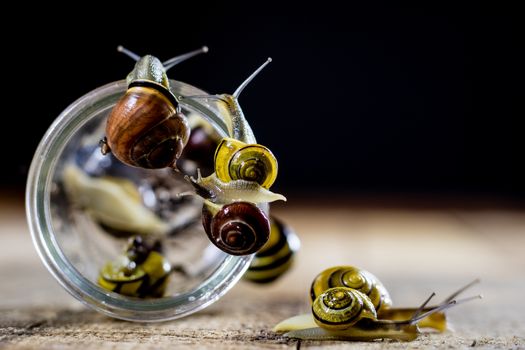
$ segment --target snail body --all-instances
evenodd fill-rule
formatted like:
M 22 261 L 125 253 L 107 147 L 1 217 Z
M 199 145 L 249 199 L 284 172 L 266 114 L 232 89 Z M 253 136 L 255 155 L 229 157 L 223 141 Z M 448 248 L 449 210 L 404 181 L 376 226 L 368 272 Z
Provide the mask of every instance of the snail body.
M 280 277 L 289 270 L 293 263 L 295 254 L 299 250 L 300 242 L 297 236 L 289 226 L 274 217 L 270 217 L 270 236 L 268 241 L 256 254 L 243 278 L 251 282 L 262 284 L 272 282 Z
M 64 168 L 62 180 L 69 199 L 74 203 L 84 208 L 95 221 L 109 228 L 123 232 L 129 232 L 147 234 L 163 234 L 169 230 L 169 225 L 160 218 L 152 211 L 144 206 L 137 188 L 133 183 L 125 179 L 104 177 L 98 178 L 89 176 L 75 165 L 69 164 Z
M 101 144 L 103 153 L 110 151 L 122 162 L 131 166 L 155 169 L 155 168 L 174 167 L 188 140 L 190 133 L 190 128 L 186 117 L 181 113 L 178 101 L 171 91 L 166 73 L 168 69 L 181 62 L 202 52 L 208 52 L 206 47 L 174 58 L 163 63 L 154 56 L 147 55 L 142 58 L 119 46 L 120 51 L 124 52 L 137 61 L 134 69 L 127 77 L 128 89 L 122 98 L 118 101 L 108 117 L 106 128 L 106 137 Z
M 209 201 L 216 204 L 228 204 L 237 201 L 245 201 L 256 204 L 263 203 L 267 203 L 279 200 L 287 201 L 283 195 L 274 193 L 264 188 L 257 183 L 252 181 L 240 180 L 234 180 L 227 182 L 223 182 L 217 177 L 215 173 L 207 177 L 203 178 L 198 171 L 197 179 L 190 177 L 188 178 L 196 190 L 196 194 Z

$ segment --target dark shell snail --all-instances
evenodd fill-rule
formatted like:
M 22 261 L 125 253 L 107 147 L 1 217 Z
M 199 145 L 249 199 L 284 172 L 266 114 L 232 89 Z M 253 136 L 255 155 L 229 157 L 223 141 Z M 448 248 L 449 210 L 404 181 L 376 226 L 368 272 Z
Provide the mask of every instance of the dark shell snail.
M 248 255 L 256 252 L 268 241 L 270 230 L 269 219 L 263 211 L 253 204 L 246 202 L 235 202 L 223 206 L 218 209 L 211 203 L 205 204 L 202 212 L 203 226 L 211 242 L 220 249 L 232 255 Z
M 119 100 L 108 117 L 106 128 L 106 138 L 103 142 L 103 152 L 110 150 L 120 161 L 132 166 L 146 168 L 155 168 L 174 167 L 188 140 L 190 133 L 190 129 L 187 119 L 180 111 L 177 100 L 170 90 L 169 83 L 166 73 L 168 69 L 181 62 L 200 53 L 207 52 L 207 47 L 170 59 L 162 64 L 156 57 L 148 55 L 141 58 L 120 46 L 119 50 L 127 54 L 137 61 L 134 69 L 127 77 L 128 89 L 124 96 Z

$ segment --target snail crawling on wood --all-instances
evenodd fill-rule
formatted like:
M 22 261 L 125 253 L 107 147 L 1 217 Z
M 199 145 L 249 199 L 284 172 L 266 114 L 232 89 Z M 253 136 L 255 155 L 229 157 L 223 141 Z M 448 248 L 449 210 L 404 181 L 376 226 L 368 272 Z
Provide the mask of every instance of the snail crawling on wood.
M 447 325 L 444 310 L 459 304 L 482 297 L 477 296 L 456 300 L 456 296 L 479 281 L 474 281 L 454 293 L 437 306 L 426 307 L 435 292 L 418 308 L 404 308 L 400 309 L 392 308 L 392 301 L 387 290 L 379 280 L 370 272 L 351 266 L 339 266 L 322 271 L 313 281 L 310 292 L 312 304 L 312 313 L 296 316 L 283 321 L 273 328 L 275 332 L 285 332 L 286 337 L 308 340 L 350 340 L 369 341 L 387 338 L 408 341 L 416 339 L 420 333 L 419 327 L 430 327 L 442 332 L 446 330 Z

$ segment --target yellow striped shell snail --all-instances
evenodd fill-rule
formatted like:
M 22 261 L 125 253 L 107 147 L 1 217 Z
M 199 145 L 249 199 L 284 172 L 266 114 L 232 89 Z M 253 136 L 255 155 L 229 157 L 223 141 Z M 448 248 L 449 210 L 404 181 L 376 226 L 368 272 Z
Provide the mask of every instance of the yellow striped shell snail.
M 378 278 L 369 272 L 352 266 L 337 266 L 325 270 L 318 275 L 316 277 L 312 283 L 310 293 L 312 303 L 320 294 L 333 287 L 346 287 L 355 289 L 363 293 L 369 297 L 373 303 L 375 310 L 380 314 L 383 309 L 391 308 L 392 301 L 388 292 Z
M 386 338 L 409 341 L 416 339 L 420 332 L 419 327 L 430 327 L 442 331 L 446 330 L 446 319 L 443 311 L 455 305 L 482 297 L 478 296 L 455 300 L 456 296 L 479 281 L 476 280 L 455 292 L 438 305 L 427 307 L 428 303 L 435 294 L 434 292 L 419 308 L 412 308 L 396 309 L 391 307 L 391 301 L 386 289 L 376 277 L 367 271 L 350 266 L 339 266 L 325 270 L 319 274 L 313 281 L 310 293 L 313 300 L 311 314 L 298 315 L 283 321 L 273 329 L 277 332 L 287 332 L 286 336 L 299 339 L 322 340 L 363 340 L 367 341 Z M 357 289 L 347 287 L 353 284 Z
M 331 330 L 336 330 L 347 329 L 363 319 L 377 320 L 377 315 L 376 310 L 370 299 L 363 293 L 355 289 L 342 287 L 335 287 L 327 290 L 319 295 L 314 301 L 312 305 L 312 314 L 316 323 L 321 327 Z
M 219 179 L 224 182 L 228 182 L 234 180 L 244 180 L 256 182 L 267 189 L 274 183 L 277 177 L 277 171 L 278 167 L 277 160 L 273 154 L 267 147 L 257 144 L 247 144 L 231 138 L 224 138 L 217 148 L 214 159 L 215 167 L 215 171 Z
M 160 252 L 160 246 L 158 242 L 151 243 L 144 241 L 141 236 L 136 236 L 131 238 L 126 250 L 126 254 L 113 261 L 106 263 L 101 270 L 99 275 L 98 282 L 100 286 L 110 291 L 124 295 L 143 298 L 148 297 L 162 297 L 165 291 L 171 269 L 171 265 L 167 260 Z
M 268 241 L 256 254 L 243 278 L 251 282 L 260 283 L 268 283 L 272 282 L 280 277 L 289 270 L 293 263 L 295 254 L 299 250 L 300 242 L 297 236 L 289 226 L 274 217 L 270 217 L 270 236 Z
M 206 47 L 178 56 L 161 63 L 159 59 L 150 55 L 141 57 L 120 46 L 119 50 L 137 61 L 134 69 L 127 77 L 128 90 L 125 94 L 117 103 L 108 117 L 106 128 L 106 137 L 101 144 L 103 154 L 110 150 L 120 161 L 131 166 L 147 168 L 155 168 L 174 167 L 188 140 L 190 131 L 187 119 L 181 112 L 176 98 L 170 90 L 169 83 L 166 73 L 173 66 L 191 57 L 209 51 Z
M 238 98 L 244 89 L 271 60 L 269 57 L 268 60 L 263 64 L 244 81 L 236 90 L 232 95 L 227 94 L 213 95 L 185 96 L 179 96 L 179 99 L 186 99 L 187 103 L 191 105 L 191 99 L 206 99 L 216 101 L 228 129 L 229 137 L 223 139 L 217 148 L 214 159 L 215 167 L 215 175 L 221 182 L 226 183 L 241 180 L 255 182 L 267 189 L 272 185 L 277 176 L 278 166 L 276 158 L 267 147 L 257 144 L 255 137 L 246 119 L 238 102 Z

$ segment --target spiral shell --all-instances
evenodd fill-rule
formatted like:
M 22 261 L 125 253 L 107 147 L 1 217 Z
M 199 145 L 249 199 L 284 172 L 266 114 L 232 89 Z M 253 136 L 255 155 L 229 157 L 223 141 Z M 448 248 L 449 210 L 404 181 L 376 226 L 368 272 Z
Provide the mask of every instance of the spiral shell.
M 228 182 L 234 180 L 240 180 L 253 181 L 258 183 L 263 187 L 268 189 L 275 181 L 277 177 L 278 167 L 277 160 L 271 151 L 264 146 L 257 144 L 247 144 L 237 140 L 229 138 L 224 138 L 217 148 L 214 160 L 217 177 L 224 182 Z
M 158 88 L 147 86 L 131 86 L 120 100 L 116 104 L 108 118 L 106 129 L 107 144 L 114 155 L 122 162 L 132 166 L 146 168 L 161 168 L 173 166 L 181 154 L 189 138 L 190 128 L 186 119 L 175 107 L 174 102 L 167 96 L 168 92 L 164 93 Z
M 130 239 L 126 250 L 126 254 L 119 257 L 116 261 L 111 261 L 104 265 L 100 272 L 98 280 L 99 285 L 108 290 L 124 295 L 135 297 L 162 297 L 166 289 L 169 275 L 171 272 L 171 266 L 167 259 L 159 252 L 160 248 L 159 242 L 147 242 L 140 236 L 135 236 Z
M 370 299 L 364 294 L 355 289 L 343 287 L 335 287 L 327 290 L 316 298 L 312 305 L 312 313 L 315 321 L 321 328 L 332 330 L 341 330 L 346 329 L 352 326 L 362 319 L 366 319 L 377 320 L 377 316 L 376 311 Z
M 256 206 L 247 202 L 235 202 L 224 206 L 214 214 L 206 204 L 203 207 L 202 219 L 204 228 L 211 242 L 219 248 L 227 253 L 234 255 L 248 255 L 256 252 L 269 240 L 270 228 L 269 220 L 264 212 Z
M 314 280 L 311 286 L 310 294 L 312 302 L 323 292 L 330 288 L 337 287 L 346 287 L 355 289 L 363 293 L 369 297 L 373 304 L 378 314 L 383 310 L 389 309 L 392 305 L 392 301 L 388 292 L 378 278 L 369 272 L 352 266 L 337 266 L 325 270 L 318 275 Z
M 270 217 L 270 224 L 271 227 L 269 240 L 256 254 L 243 278 L 252 282 L 259 283 L 268 283 L 273 281 L 280 277 L 289 270 L 293 262 L 295 253 L 299 250 L 300 242 L 297 236 L 290 227 L 274 217 Z

